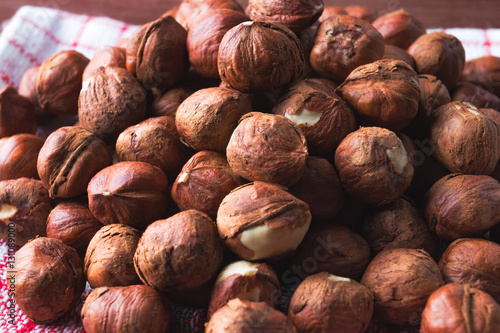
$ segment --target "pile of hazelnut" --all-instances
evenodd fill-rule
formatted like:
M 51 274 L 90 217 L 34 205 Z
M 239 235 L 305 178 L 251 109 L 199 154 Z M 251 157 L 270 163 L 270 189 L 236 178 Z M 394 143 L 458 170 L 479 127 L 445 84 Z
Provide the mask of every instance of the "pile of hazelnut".
M 207 309 L 206 324 L 197 331 L 216 332 L 500 332 L 500 57 L 487 56 L 465 62 L 464 48 L 456 37 L 442 32 L 427 33 L 420 21 L 402 9 L 382 15 L 360 6 L 341 8 L 325 6 L 321 0 L 250 0 L 246 9 L 234 0 L 185 0 L 155 21 L 141 25 L 128 40 L 98 50 L 91 60 L 73 50 L 58 53 L 26 72 L 17 91 L 9 86 L 0 93 L 0 236 L 20 247 L 16 255 L 16 304 L 35 323 L 51 323 L 76 305 L 87 282 L 93 289 L 84 302 L 81 315 L 85 332 L 164 332 L 172 327 L 172 304 L 183 304 Z

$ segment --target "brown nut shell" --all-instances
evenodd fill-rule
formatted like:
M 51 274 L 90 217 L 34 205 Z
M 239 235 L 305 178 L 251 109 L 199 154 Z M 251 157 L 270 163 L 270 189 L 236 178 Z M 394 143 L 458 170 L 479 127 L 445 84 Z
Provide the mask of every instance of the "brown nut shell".
M 415 68 L 415 61 L 411 55 L 409 55 L 407 51 L 399 47 L 393 45 L 387 44 L 385 46 L 384 54 L 382 58 L 385 59 L 390 59 L 399 60 L 403 61 L 407 63 L 413 68 Z
M 37 93 L 36 88 L 36 83 L 38 75 L 40 69 L 40 65 L 33 67 L 26 70 L 21 78 L 19 82 L 18 91 L 19 95 L 26 97 L 30 100 L 34 108 L 35 114 L 37 118 L 42 118 L 48 116 L 47 114 L 43 112 L 39 105 Z
M 94 54 L 92 58 L 84 70 L 82 79 L 84 81 L 92 75 L 95 70 L 102 66 L 119 67 L 126 69 L 126 53 L 124 48 L 119 47 L 107 46 L 103 46 L 94 52 Z
M 397 46 L 405 50 L 419 37 L 424 34 L 426 34 L 426 30 L 423 24 L 412 15 L 403 9 L 399 9 L 380 16 L 371 23 L 383 36 L 386 44 Z
M 75 250 L 59 240 L 43 237 L 39 237 L 24 245 L 16 254 L 15 294 L 14 298 L 16 303 L 26 316 L 36 323 L 52 323 L 70 309 L 79 299 L 85 288 L 85 280 L 82 262 Z
M 112 224 L 103 227 L 94 235 L 89 244 L 86 253 L 84 261 L 84 270 L 87 280 L 92 288 L 102 287 L 123 286 L 141 284 L 141 281 L 135 271 L 133 259 L 139 240 L 141 236 L 141 232 L 133 227 L 121 224 Z
M 90 210 L 99 221 L 105 225 L 117 223 L 130 225 L 140 230 L 144 230 L 152 222 L 166 215 L 168 194 L 167 190 L 168 184 L 166 175 L 161 169 L 148 163 L 134 161 L 136 162 L 120 162 L 103 169 L 92 178 L 87 187 Z
M 300 128 L 284 116 L 255 112 L 251 112 L 242 117 L 238 125 L 232 134 L 226 149 L 227 160 L 233 171 L 242 177 L 251 181 L 256 180 L 280 184 L 284 186 L 291 186 L 299 180 L 305 169 L 308 153 L 306 139 Z
M 448 282 L 456 282 L 462 284 L 468 284 L 470 287 L 479 289 L 489 294 L 498 302 L 500 302 L 500 244 L 490 241 L 482 239 L 466 238 L 461 238 L 451 243 L 443 254 L 439 262 L 439 266 L 444 278 Z
M 450 283 L 436 290 L 429 298 L 422 314 L 422 321 L 420 327 L 420 333 L 442 333 L 451 331 L 462 332 L 493 333 L 500 331 L 500 307 L 491 296 L 484 292 L 469 285 L 464 285 L 456 283 Z
M 299 332 L 328 332 L 351 333 L 361 333 L 366 331 L 373 314 L 373 294 L 366 287 L 355 281 L 348 278 L 337 276 L 324 272 L 310 276 L 303 281 L 294 292 L 290 301 L 288 312 L 288 316 Z
M 468 82 L 463 82 L 458 84 L 455 88 L 451 97 L 453 101 L 459 101 L 468 102 L 474 104 L 478 108 L 490 108 L 500 110 L 500 98 L 493 93 L 485 89 L 478 85 Z
M 37 162 L 39 152 L 45 142 L 42 139 L 32 134 L 17 134 L 12 136 L 0 139 L 0 180 L 16 179 L 24 177 L 38 179 Z
M 469 60 L 466 62 L 460 77 L 460 81 L 465 81 L 474 83 L 482 86 L 489 91 L 494 93 L 500 97 L 500 57 L 492 55 L 486 55 L 481 57 Z
M 69 126 L 60 128 L 49 135 L 39 153 L 37 163 L 37 167 L 38 173 L 51 198 L 61 197 L 66 198 L 76 197 L 85 193 L 90 180 L 97 172 L 111 164 L 111 158 L 105 144 L 96 135 L 89 131 L 75 126 Z
M 243 185 L 235 189 L 223 199 L 217 214 L 217 226 L 220 237 L 224 240 L 229 249 L 245 260 L 254 260 L 283 257 L 296 249 L 305 236 L 311 221 L 311 216 L 308 205 L 287 192 L 279 185 L 257 181 L 253 183 Z
M 356 68 L 337 89 L 337 93 L 347 102 L 360 122 L 368 125 L 384 127 L 394 131 L 399 131 L 408 126 L 417 114 L 420 89 L 417 75 L 413 68 L 404 61 L 389 59 L 383 59 Z
M 220 43 L 218 58 L 218 68 L 220 77 L 226 86 L 247 93 L 269 91 L 281 87 L 294 81 L 301 77 L 304 69 L 305 59 L 301 43 L 297 36 L 287 28 L 281 25 L 262 21 L 248 21 L 239 24 L 228 31 Z
M 289 319 L 281 312 L 272 308 L 271 306 L 264 302 L 243 301 L 237 298 L 231 300 L 224 306 L 215 312 L 206 326 L 206 333 L 226 333 L 235 332 L 258 333 L 265 332 L 288 333 L 297 333 L 296 329 Z
M 37 236 L 45 236 L 46 232 L 46 222 L 51 209 L 49 196 L 41 181 L 28 178 L 18 178 L 20 179 L 0 181 L 0 238 L 5 240 L 18 246 L 23 246 L 31 239 Z
M 151 287 L 142 285 L 134 285 L 123 287 L 102 287 L 94 289 L 87 298 L 82 308 L 81 314 L 83 326 L 87 333 L 111 333 L 124 331 L 132 329 L 136 332 L 161 333 L 165 333 L 170 326 L 172 318 L 171 310 L 161 295 Z
M 21 133 L 28 133 L 33 134 L 36 132 L 37 126 L 34 109 L 31 101 L 27 98 L 18 94 L 14 88 L 10 86 L 5 86 L 0 92 L 0 138 L 6 137 Z
M 163 94 L 158 96 L 153 102 L 149 110 L 149 113 L 151 117 L 172 116 L 174 119 L 177 109 L 182 102 L 194 92 L 192 88 L 182 85 L 178 85 L 180 86 L 175 86 L 168 90 Z
M 411 324 L 419 321 L 428 297 L 437 289 L 443 285 L 443 280 L 437 264 L 425 250 L 411 249 L 400 249 L 383 250 L 369 264 L 360 282 L 374 293 L 374 300 L 375 316 L 385 322 L 395 324 Z

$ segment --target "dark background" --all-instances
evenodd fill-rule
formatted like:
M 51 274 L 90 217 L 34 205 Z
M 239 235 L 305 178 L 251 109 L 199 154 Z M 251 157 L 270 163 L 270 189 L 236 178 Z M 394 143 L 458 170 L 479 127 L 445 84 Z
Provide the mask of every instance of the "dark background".
M 401 8 L 405 9 L 416 17 L 428 28 L 466 27 L 487 28 L 500 27 L 500 0 L 494 0 L 357 0 L 324 0 L 325 5 L 338 6 L 345 6 L 354 4 L 365 5 L 379 12 L 386 12 Z M 50 7 L 68 11 L 79 14 L 106 16 L 134 24 L 141 24 L 155 19 L 168 9 L 178 4 L 181 0 L 77 0 L 0 0 L 0 22 L 5 20 L 12 16 L 19 7 L 27 5 Z M 240 0 L 241 5 L 246 6 L 247 2 Z

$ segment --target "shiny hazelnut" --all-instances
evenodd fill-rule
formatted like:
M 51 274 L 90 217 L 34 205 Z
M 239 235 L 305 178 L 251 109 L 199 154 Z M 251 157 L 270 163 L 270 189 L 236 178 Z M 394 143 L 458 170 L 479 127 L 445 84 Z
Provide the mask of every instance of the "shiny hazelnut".
M 296 33 L 300 32 L 314 23 L 321 15 L 324 8 L 323 0 L 294 0 L 296 1 L 286 0 L 275 1 L 271 0 L 249 0 L 246 12 L 253 21 L 263 21 L 281 24 L 287 27 Z
M 429 298 L 422 314 L 422 321 L 420 327 L 420 333 L 436 333 L 450 331 L 493 333 L 500 330 L 500 307 L 491 296 L 486 293 L 467 284 L 450 283 L 434 291 Z
M 411 44 L 408 49 L 408 52 L 415 60 L 417 74 L 429 74 L 434 75 L 442 81 L 445 86 L 449 89 L 453 88 L 457 82 L 464 67 L 465 61 L 465 51 L 460 41 L 455 36 L 447 34 L 443 32 L 434 32 L 422 35 Z
M 365 332 L 369 324 L 373 314 L 373 294 L 366 287 L 351 279 L 323 272 L 308 277 L 302 282 L 294 292 L 289 305 L 288 316 L 299 332 L 314 332 L 318 331 L 325 332 L 360 333 Z
M 172 198 L 181 210 L 195 209 L 203 212 L 210 216 L 212 219 L 216 218 L 218 208 L 225 196 L 229 194 L 235 188 L 244 183 L 243 179 L 234 173 L 230 167 L 224 155 L 211 151 L 200 151 L 191 157 L 183 167 L 172 185 L 171 194 Z
M 180 85 L 167 90 L 164 94 L 158 96 L 153 102 L 150 108 L 149 113 L 151 117 L 155 117 L 168 116 L 175 118 L 176 113 L 177 109 L 182 102 L 193 93 L 196 91 L 187 86 Z
M 403 61 L 390 59 L 382 59 L 356 68 L 337 89 L 339 96 L 345 100 L 354 112 L 360 123 L 371 126 L 377 126 L 387 128 L 393 131 L 399 131 L 408 126 L 417 114 L 420 90 L 417 74 L 410 65 Z
M 500 98 L 493 93 L 485 89 L 478 85 L 468 82 L 463 82 L 456 85 L 452 95 L 452 101 L 459 101 L 468 102 L 474 105 L 478 108 L 491 108 L 495 109 L 500 110 Z
M 405 324 L 418 322 L 428 297 L 437 289 L 444 284 L 438 265 L 426 251 L 417 249 L 406 249 L 401 248 L 385 250 L 376 255 L 369 264 L 361 280 L 361 284 L 368 288 L 374 295 L 374 315 L 385 322 L 395 324 Z
M 29 99 L 18 94 L 14 88 L 10 86 L 7 86 L 0 91 L 0 138 L 6 137 L 21 133 L 25 133 L 34 134 L 37 127 L 33 105 Z
M 50 199 L 48 193 L 45 189 L 40 181 L 29 178 L 21 178 L 17 179 L 0 181 L 0 238 L 16 244 L 18 246 L 23 246 L 31 239 L 37 236 L 45 236 L 46 232 L 45 229 L 47 218 L 51 210 Z
M 405 62 L 411 66 L 413 68 L 415 68 L 415 61 L 411 55 L 405 50 L 399 47 L 393 45 L 387 44 L 386 43 L 385 48 L 384 54 L 382 58 L 383 59 L 387 59 L 400 60 Z
M 313 69 L 322 76 L 332 79 L 333 81 L 340 82 L 344 81 L 351 72 L 359 66 L 381 59 L 384 52 L 384 41 L 382 35 L 372 26 L 367 22 L 358 18 L 346 15 L 335 15 L 324 20 L 320 25 L 316 34 L 314 46 L 311 51 L 310 60 Z
M 0 180 L 16 179 L 23 177 L 39 179 L 36 165 L 39 152 L 45 142 L 35 135 L 29 134 L 17 134 L 12 136 L 0 139 Z
M 456 101 L 445 104 L 433 111 L 430 121 L 430 130 L 431 138 L 434 144 L 434 149 L 433 153 L 437 160 L 451 172 L 470 174 L 483 174 L 487 175 L 492 173 L 500 157 L 500 131 L 496 124 L 473 105 L 466 102 Z
M 141 238 L 134 256 L 134 263 L 136 271 L 141 279 L 145 284 L 166 292 L 175 292 L 192 290 L 201 286 L 216 276 L 222 264 L 222 243 L 218 236 L 214 222 L 205 214 L 195 210 L 188 210 L 175 214 L 167 219 L 155 221 L 146 229 Z
M 500 185 L 496 180 L 491 177 L 482 175 L 472 175 L 450 174 L 437 181 L 426 194 L 424 204 L 424 211 L 426 219 L 431 229 L 441 238 L 447 241 L 452 241 L 459 238 L 479 236 L 486 232 L 491 227 L 500 222 L 498 206 L 495 200 L 500 200 Z
M 371 23 L 383 36 L 386 44 L 397 46 L 405 50 L 419 37 L 424 34 L 426 34 L 426 29 L 420 21 L 412 15 L 403 9 L 399 9 L 380 16 Z
M 94 176 L 90 181 L 87 188 L 90 210 L 99 221 L 105 225 L 117 223 L 130 225 L 138 229 L 143 230 L 151 223 L 157 219 L 164 218 L 167 212 L 168 184 L 166 175 L 161 169 L 145 162 L 134 161 L 132 162 L 120 162 L 103 169 Z
M 146 112 L 146 93 L 131 73 L 122 68 L 116 67 L 99 67 L 83 84 L 79 100 L 79 120 L 80 126 L 94 133 L 109 144 L 113 144 L 120 133 L 128 127 L 136 124 L 144 119 Z
M 294 122 L 303 132 L 306 138 L 309 153 L 312 155 L 322 156 L 326 158 L 331 158 L 334 154 L 336 148 L 345 136 L 357 129 L 355 117 L 348 105 L 339 96 L 323 85 L 316 82 L 311 82 L 307 79 L 297 81 L 291 85 L 273 108 L 273 113 L 282 115 Z
M 500 302 L 500 244 L 490 241 L 482 239 L 466 238 L 461 238 L 451 243 L 443 254 L 439 262 L 439 266 L 445 280 L 449 282 L 456 282 L 462 284 L 468 284 L 470 287 L 479 289 L 491 295 L 496 302 Z
M 273 307 L 278 300 L 279 284 L 278 276 L 272 267 L 265 263 L 256 263 L 240 260 L 229 264 L 222 269 L 217 278 L 213 287 L 208 308 L 208 319 L 220 308 L 226 304 L 230 300 L 236 298 L 256 302 L 266 302 Z
M 238 125 L 232 134 L 226 149 L 226 153 L 229 164 L 235 173 L 246 179 L 253 181 L 257 180 L 280 184 L 284 186 L 291 186 L 299 180 L 305 170 L 308 154 L 305 136 L 298 126 L 290 120 L 283 116 L 256 112 L 251 112 L 242 117 Z
M 64 201 L 55 206 L 50 213 L 47 219 L 47 225 L 46 227 L 47 237 L 58 239 L 62 241 L 76 250 L 82 260 L 84 259 L 87 248 L 92 238 L 103 226 L 92 214 L 87 206 L 89 205 L 73 200 Z
M 297 271 L 302 271 L 307 275 L 311 275 L 323 272 L 327 272 L 336 275 L 353 279 L 359 280 L 370 260 L 370 249 L 368 243 L 357 233 L 346 227 L 337 225 L 312 226 L 297 249 L 293 257 L 293 263 Z
M 370 209 L 363 222 L 361 230 L 361 234 L 368 243 L 373 256 L 386 249 L 404 248 L 419 249 L 423 249 L 431 255 L 436 254 L 438 244 L 437 240 L 430 230 L 425 219 L 415 205 L 406 197 L 400 197 L 393 202 L 383 206 Z
M 460 76 L 460 81 L 468 81 L 482 86 L 489 91 L 494 93 L 500 97 L 500 57 L 491 55 L 487 55 L 481 57 L 469 60 L 466 62 L 463 70 Z
M 236 332 L 257 333 L 264 332 L 297 333 L 296 329 L 289 319 L 281 312 L 273 308 L 265 302 L 255 302 L 243 300 L 236 298 L 231 300 L 212 315 L 211 319 L 206 325 L 206 333 L 225 333 Z
M 69 126 L 63 127 L 55 131 L 47 138 L 38 155 L 37 166 L 38 173 L 51 198 L 61 197 L 66 198 L 76 197 L 85 194 L 88 182 L 97 172 L 111 164 L 111 159 L 105 144 L 96 135 L 89 131 L 75 126 Z
M 196 22 L 190 25 L 187 37 L 187 48 L 189 56 L 189 60 L 194 69 L 203 76 L 211 78 L 218 78 L 219 76 L 217 61 L 218 61 L 219 46 L 222 39 L 228 30 L 241 23 L 249 20 L 248 16 L 242 12 L 229 9 L 218 9 L 209 11 L 197 18 Z
M 121 224 L 112 224 L 103 227 L 93 236 L 88 246 L 84 260 L 84 270 L 88 283 L 93 288 L 101 287 L 124 286 L 138 284 L 142 283 L 135 271 L 133 259 L 139 240 L 141 236 L 141 232 L 133 227 Z
M 61 241 L 45 237 L 39 237 L 29 242 L 16 252 L 15 269 L 16 267 L 15 284 L 16 288 L 14 298 L 16 303 L 26 316 L 36 323 L 51 323 L 60 317 L 79 301 L 85 287 L 85 280 L 82 262 L 75 250 Z
M 311 215 L 307 204 L 293 196 L 278 185 L 256 181 L 256 182 L 240 186 L 234 190 L 224 198 L 219 208 L 216 221 L 219 234 L 230 250 L 237 254 L 241 258 L 247 260 L 255 260 L 284 257 L 294 251 L 302 241 L 310 225 Z
M 84 70 L 82 79 L 85 81 L 87 79 L 92 75 L 95 70 L 102 66 L 118 67 L 126 69 L 126 54 L 124 48 L 109 46 L 104 46 L 95 51 L 92 58 Z
M 353 198 L 361 202 L 373 205 L 381 205 L 389 203 L 398 198 L 409 186 L 413 177 L 414 169 L 403 144 L 396 134 L 389 130 L 377 127 L 363 127 L 348 135 L 340 144 L 335 153 L 335 165 L 344 188 Z
M 305 170 L 302 176 L 298 182 L 289 188 L 289 192 L 299 199 L 304 201 L 309 206 L 313 221 L 324 222 L 331 222 L 341 209 L 344 202 L 344 191 L 338 175 L 332 164 L 324 158 L 309 156 L 307 160 Z
M 294 33 L 284 26 L 262 21 L 256 22 L 248 21 L 239 24 L 229 30 L 220 43 L 218 57 L 218 68 L 220 77 L 227 86 L 246 93 L 268 91 L 284 86 L 300 78 L 303 73 L 305 61 L 303 50 L 300 40 Z
M 83 73 L 90 60 L 77 51 L 70 50 L 60 52 L 43 61 L 38 74 L 36 86 L 38 101 L 43 113 L 48 113 L 64 115 L 76 115 L 78 112 L 78 99 L 82 85 L 82 79 Z
M 167 331 L 171 325 L 172 315 L 170 307 L 162 296 L 155 290 L 149 286 L 139 285 L 131 285 L 133 286 L 100 287 L 93 290 L 86 299 L 81 311 L 82 323 L 84 328 L 87 333 L 109 333 L 131 329 L 137 332 L 159 333 L 163 333 Z
M 161 117 L 150 118 L 128 128 L 120 134 L 116 142 L 116 151 L 119 161 L 135 161 L 146 162 L 162 169 L 166 174 L 168 179 L 175 179 L 183 166 L 194 152 L 183 144 L 177 131 L 174 118 L 166 116 Z
M 199 90 L 184 100 L 177 110 L 175 120 L 176 128 L 184 143 L 196 150 L 212 150 L 224 153 L 231 136 L 239 121 L 242 116 L 252 111 L 252 104 L 249 96 L 236 90 L 216 87 Z
M 378 16 L 377 13 L 368 7 L 364 6 L 356 5 L 351 5 L 344 7 L 346 14 L 352 16 L 357 17 L 366 21 L 371 24 Z

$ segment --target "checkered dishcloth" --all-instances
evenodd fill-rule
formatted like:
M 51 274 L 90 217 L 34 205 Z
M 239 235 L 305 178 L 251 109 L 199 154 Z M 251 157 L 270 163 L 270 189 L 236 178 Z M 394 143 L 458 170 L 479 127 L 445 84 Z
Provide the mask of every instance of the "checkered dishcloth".
M 0 89 L 7 85 L 17 87 L 22 76 L 26 69 L 39 65 L 51 55 L 60 51 L 71 49 L 79 51 L 90 59 L 96 49 L 106 45 L 116 45 L 118 41 L 129 36 L 138 27 L 108 18 L 77 15 L 52 9 L 37 7 L 26 6 L 19 9 L 13 18 L 4 25 L 0 38 Z M 84 298 L 91 290 L 88 286 L 78 305 L 52 325 L 38 325 L 31 322 L 16 306 L 14 310 L 15 316 L 15 325 L 9 324 L 10 304 L 7 259 L 7 243 L 0 239 L 0 277 L 0 332 L 16 333 L 33 332 L 60 332 L 77 333 L 84 332 L 79 315 Z M 468 60 L 485 55 L 493 55 L 500 56 L 500 29 L 445 29 L 444 31 L 459 38 L 464 46 Z M 174 307 L 173 332 L 186 332 L 203 331 L 203 320 L 205 313 L 203 309 Z M 431 29 L 430 32 L 443 29 Z

